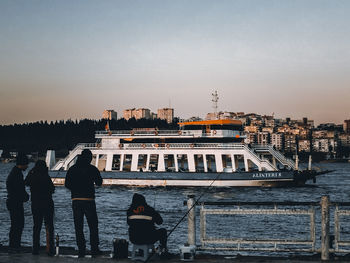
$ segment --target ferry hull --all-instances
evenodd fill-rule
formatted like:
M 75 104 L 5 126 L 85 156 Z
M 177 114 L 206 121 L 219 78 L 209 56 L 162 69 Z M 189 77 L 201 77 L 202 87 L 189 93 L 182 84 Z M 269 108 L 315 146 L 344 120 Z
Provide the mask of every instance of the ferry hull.
M 133 172 L 105 172 L 101 173 L 104 186 L 122 186 L 145 187 L 220 187 L 246 187 L 250 186 L 255 187 L 271 187 L 294 186 L 304 185 L 307 180 L 313 179 L 316 175 L 315 173 L 298 173 L 291 171 L 281 171 L 277 172 L 247 172 L 225 173 L 178 173 L 156 172 L 141 172 L 137 173 Z M 64 185 L 65 177 L 65 172 L 49 172 L 55 185 Z

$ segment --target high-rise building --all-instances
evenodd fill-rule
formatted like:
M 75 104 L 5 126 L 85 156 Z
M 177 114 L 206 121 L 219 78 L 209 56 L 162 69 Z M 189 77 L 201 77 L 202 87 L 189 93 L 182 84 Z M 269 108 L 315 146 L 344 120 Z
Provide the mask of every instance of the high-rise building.
M 151 114 L 149 109 L 143 108 L 139 108 L 134 111 L 134 115 L 135 119 L 143 119 L 141 118 L 149 119 L 151 118 Z
M 123 116 L 125 120 L 129 120 L 129 119 L 134 117 L 134 114 L 135 108 L 131 108 L 133 109 L 127 109 L 123 111 Z
M 341 144 L 341 146 L 348 147 L 350 147 L 350 134 L 343 134 L 339 135 L 339 140 Z
M 159 119 L 163 119 L 167 121 L 168 123 L 172 123 L 174 116 L 174 109 L 172 108 L 161 108 L 163 109 L 158 109 L 158 113 L 157 116 Z
M 117 120 L 117 112 L 116 112 L 113 110 L 104 110 L 102 115 L 102 119 L 104 119 L 113 120 L 111 119 Z
M 258 132 L 257 135 L 257 143 L 263 145 L 268 145 L 270 140 L 270 134 L 267 132 Z
M 313 150 L 314 150 L 318 152 L 329 152 L 330 148 L 329 145 L 329 140 L 326 138 L 315 138 L 317 139 L 313 139 Z
M 282 133 L 272 133 L 271 136 L 271 142 L 272 146 L 273 146 L 278 150 L 282 150 L 283 148 L 284 138 L 284 134 Z
M 344 132 L 350 134 L 350 120 L 344 120 L 343 126 Z
M 294 134 L 285 134 L 284 138 L 285 138 L 284 148 L 285 152 L 295 152 L 297 148 L 297 144 L 296 135 Z
M 247 136 L 246 141 L 246 143 L 251 144 L 255 144 L 257 141 L 256 137 L 256 133 L 246 133 L 246 138 Z
M 145 108 L 139 108 L 137 109 L 133 108 L 131 109 L 127 109 L 123 111 L 123 115 L 124 119 L 128 120 L 131 118 L 139 119 L 146 118 L 144 119 L 149 119 L 152 117 L 151 114 L 150 110 Z

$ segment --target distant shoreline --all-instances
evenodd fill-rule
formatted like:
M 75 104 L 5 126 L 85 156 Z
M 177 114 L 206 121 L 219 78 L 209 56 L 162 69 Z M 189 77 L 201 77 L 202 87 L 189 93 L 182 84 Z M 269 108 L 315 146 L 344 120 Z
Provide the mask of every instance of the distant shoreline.
M 331 159 L 327 160 L 323 160 L 318 163 L 350 163 L 350 159 Z

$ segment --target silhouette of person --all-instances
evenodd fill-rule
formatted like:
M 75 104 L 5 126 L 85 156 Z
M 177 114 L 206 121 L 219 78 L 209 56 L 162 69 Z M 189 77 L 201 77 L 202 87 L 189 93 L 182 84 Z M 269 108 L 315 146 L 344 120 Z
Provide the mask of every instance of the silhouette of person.
M 85 215 L 90 231 L 91 254 L 94 256 L 101 254 L 99 247 L 98 220 L 95 201 L 95 189 L 94 185 L 101 186 L 102 184 L 102 178 L 98 169 L 94 166 L 90 164 L 92 159 L 92 152 L 86 148 L 78 158 L 76 164 L 71 167 L 67 172 L 65 182 L 65 186 L 71 191 L 72 205 L 75 229 L 76 239 L 79 252 L 78 257 L 83 258 L 86 253 L 86 243 L 83 231 L 84 217 Z
M 55 189 L 51 179 L 48 173 L 48 168 L 43 160 L 38 160 L 35 165 L 33 169 L 30 170 L 25 180 L 25 185 L 30 186 L 31 196 L 31 206 L 33 217 L 33 242 L 32 255 L 39 255 L 40 241 L 40 233 L 43 221 L 44 220 L 46 228 L 48 232 L 49 242 L 49 249 L 48 253 L 51 257 L 55 254 L 54 239 L 54 225 L 53 221 L 54 213 L 54 203 L 52 199 L 52 195 Z
M 129 226 L 129 237 L 130 241 L 134 244 L 153 244 L 158 241 L 160 242 L 161 254 L 166 255 L 168 254 L 167 249 L 167 233 L 166 228 L 156 229 L 155 224 L 159 225 L 163 223 L 163 220 L 159 213 L 152 207 L 147 204 L 144 196 L 140 194 L 135 193 L 133 196 L 132 202 L 127 212 L 127 222 Z
M 29 201 L 29 196 L 25 189 L 25 186 L 23 178 L 23 173 L 28 167 L 28 160 L 27 156 L 23 153 L 18 153 L 16 160 L 16 164 L 11 171 L 8 176 L 6 182 L 7 191 L 7 195 L 6 206 L 9 211 L 10 215 L 11 225 L 9 235 L 9 253 L 13 253 L 20 252 L 21 248 L 21 238 L 24 226 L 25 219 L 24 218 L 24 210 L 23 203 Z

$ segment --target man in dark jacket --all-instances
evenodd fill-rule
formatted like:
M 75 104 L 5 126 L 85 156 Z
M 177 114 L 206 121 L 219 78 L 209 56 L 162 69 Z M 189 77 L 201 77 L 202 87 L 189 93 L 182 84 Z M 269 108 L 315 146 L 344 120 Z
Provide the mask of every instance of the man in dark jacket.
M 163 220 L 159 213 L 153 208 L 147 204 L 144 196 L 136 193 L 133 196 L 132 203 L 127 212 L 127 222 L 129 226 L 129 235 L 130 241 L 134 244 L 153 244 L 158 241 L 160 241 L 160 247 L 163 254 L 167 253 L 167 234 L 166 229 L 162 228 L 160 229 L 156 229 L 155 224 L 159 225 L 163 223 Z
M 25 180 L 25 185 L 30 186 L 31 196 L 31 205 L 33 217 L 34 226 L 33 227 L 33 246 L 32 255 L 39 255 L 40 241 L 40 233 L 42 225 L 43 219 L 45 222 L 46 229 L 48 233 L 48 238 L 49 244 L 47 244 L 49 248 L 48 254 L 52 257 L 55 253 L 54 240 L 54 226 L 53 222 L 54 212 L 54 203 L 52 199 L 52 195 L 55 189 L 52 181 L 48 173 L 48 169 L 45 162 L 42 160 L 38 160 L 35 165 L 33 169 L 29 172 Z
M 21 237 L 24 226 L 24 210 L 23 203 L 29 200 L 29 196 L 25 190 L 25 188 L 22 171 L 25 171 L 28 167 L 28 159 L 26 155 L 22 153 L 18 153 L 16 161 L 16 165 L 11 171 L 7 178 L 6 184 L 8 196 L 6 202 L 7 208 L 10 213 L 11 225 L 9 235 L 9 252 L 19 252 L 21 247 Z
M 95 184 L 100 187 L 102 184 L 102 178 L 97 168 L 90 164 L 92 159 L 92 154 L 90 150 L 85 149 L 78 158 L 76 164 L 71 167 L 66 174 L 65 185 L 71 192 L 72 204 L 76 237 L 76 240 L 79 251 L 79 257 L 84 257 L 85 255 L 86 243 L 83 231 L 84 215 L 86 217 L 90 231 L 91 254 L 94 256 L 100 254 L 99 246 L 98 223 L 98 219 L 96 211 L 95 196 Z

